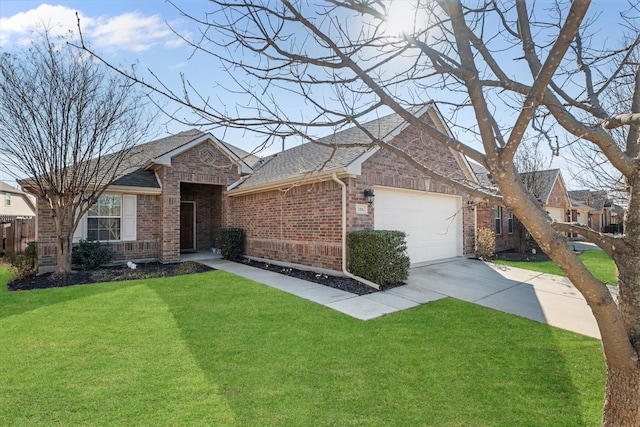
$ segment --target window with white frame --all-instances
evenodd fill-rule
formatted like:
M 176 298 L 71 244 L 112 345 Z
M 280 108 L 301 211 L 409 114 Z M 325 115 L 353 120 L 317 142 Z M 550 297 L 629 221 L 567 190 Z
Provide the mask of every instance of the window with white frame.
M 510 212 L 508 214 L 508 233 L 511 234 L 514 232 L 514 219 L 513 214 L 514 213 Z
M 103 194 L 98 200 L 87 212 L 87 240 L 110 241 L 117 241 L 121 240 L 122 206 L 122 196 L 118 194 Z
M 499 206 L 495 206 L 494 212 L 495 214 L 495 233 L 498 235 L 502 234 L 502 208 Z
M 9 193 L 5 193 L 5 206 L 10 206 L 11 204 L 11 194 Z

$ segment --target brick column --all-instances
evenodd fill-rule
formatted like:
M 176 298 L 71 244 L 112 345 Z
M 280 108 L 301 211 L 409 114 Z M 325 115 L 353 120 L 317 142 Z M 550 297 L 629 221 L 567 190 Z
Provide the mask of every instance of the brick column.
M 168 263 L 179 262 L 180 258 L 180 183 L 175 181 L 167 180 L 163 179 L 163 193 L 161 199 L 161 229 L 159 253 L 159 260 L 163 263 Z

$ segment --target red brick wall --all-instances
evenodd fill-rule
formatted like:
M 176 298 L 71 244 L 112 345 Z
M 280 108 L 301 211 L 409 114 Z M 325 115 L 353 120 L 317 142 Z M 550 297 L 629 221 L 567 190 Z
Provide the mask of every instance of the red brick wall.
M 515 238 L 514 234 L 508 232 L 508 218 L 509 210 L 506 208 L 502 208 L 502 230 L 501 234 L 496 234 L 496 251 L 511 249 L 515 247 Z M 569 209 L 569 202 L 567 194 L 563 186 L 560 181 L 556 181 L 548 199 L 548 204 L 544 206 L 561 208 L 565 211 Z M 497 207 L 484 203 L 478 204 L 478 227 L 489 228 L 495 232 L 495 210 Z
M 509 210 L 503 207 L 502 210 L 502 227 L 501 234 L 496 234 L 496 251 L 502 251 L 514 248 L 515 244 L 515 235 L 508 230 L 508 220 Z M 495 210 L 499 207 L 485 203 L 478 203 L 476 207 L 478 228 L 488 228 L 495 232 L 496 232 L 495 222 Z
M 557 180 L 551 192 L 549 197 L 547 206 L 551 207 L 562 208 L 566 212 L 569 208 L 569 202 L 567 194 L 563 185 Z
M 154 195 L 137 195 L 137 242 L 125 242 L 109 244 L 116 252 L 115 260 L 131 260 L 154 259 L 158 258 L 158 239 L 161 227 L 157 218 L 160 207 L 160 196 Z M 38 267 L 44 271 L 49 270 L 56 265 L 56 241 L 54 224 L 49 207 L 43 200 L 38 200 Z
M 246 253 L 251 256 L 335 270 L 340 270 L 341 250 L 341 190 L 338 184 L 333 181 L 325 181 L 282 190 L 277 190 L 235 197 L 230 200 L 226 217 L 227 225 L 245 229 L 247 233 Z

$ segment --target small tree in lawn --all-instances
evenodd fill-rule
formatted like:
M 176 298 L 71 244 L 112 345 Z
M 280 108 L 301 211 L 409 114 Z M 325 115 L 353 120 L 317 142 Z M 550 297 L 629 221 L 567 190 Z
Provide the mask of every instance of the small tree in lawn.
M 71 247 L 73 235 L 83 214 L 96 202 L 105 189 L 126 166 L 129 151 L 141 138 L 145 138 L 151 122 L 146 115 L 144 98 L 129 82 L 117 73 L 110 73 L 107 68 L 88 55 L 68 44 L 66 39 L 52 39 L 48 31 L 39 32 L 27 49 L 4 47 L 0 57 L 0 149 L 4 166 L 18 177 L 30 177 L 19 181 L 27 190 L 49 205 L 55 228 L 56 238 L 57 272 L 71 271 Z

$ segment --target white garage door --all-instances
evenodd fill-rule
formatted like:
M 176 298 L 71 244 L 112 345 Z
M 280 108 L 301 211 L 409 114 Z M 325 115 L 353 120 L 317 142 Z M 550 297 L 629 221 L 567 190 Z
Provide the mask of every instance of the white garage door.
M 457 256 L 461 256 L 463 252 L 462 222 L 461 197 L 415 191 L 375 187 L 375 216 L 374 225 L 376 230 L 400 230 L 407 233 L 407 241 L 408 251 L 412 264 Z

